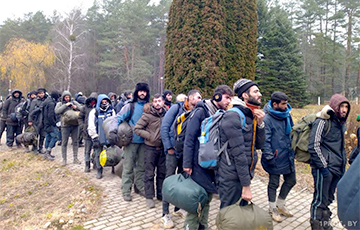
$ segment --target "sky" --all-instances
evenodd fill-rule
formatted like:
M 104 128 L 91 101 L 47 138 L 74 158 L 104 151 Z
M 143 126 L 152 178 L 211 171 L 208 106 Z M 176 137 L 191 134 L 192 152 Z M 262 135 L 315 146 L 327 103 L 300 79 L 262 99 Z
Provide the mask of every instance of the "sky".
M 53 11 L 56 10 L 62 14 L 69 12 L 76 7 L 83 9 L 83 13 L 87 13 L 85 11 L 93 5 L 94 0 L 5 0 L 4 4 L 0 8 L 0 25 L 8 18 L 14 19 L 19 18 L 23 18 L 24 14 L 26 14 L 30 12 L 34 13 L 38 11 L 42 11 L 47 17 L 53 15 Z

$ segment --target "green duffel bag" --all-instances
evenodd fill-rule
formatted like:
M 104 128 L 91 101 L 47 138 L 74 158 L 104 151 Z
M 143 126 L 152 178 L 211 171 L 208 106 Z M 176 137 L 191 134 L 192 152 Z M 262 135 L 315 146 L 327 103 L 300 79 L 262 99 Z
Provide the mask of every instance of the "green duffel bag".
M 190 213 L 196 214 L 200 214 L 203 208 L 208 200 L 208 195 L 204 188 L 199 185 L 194 181 L 190 177 L 186 178 L 181 174 L 175 174 L 177 175 L 172 175 L 168 177 L 163 181 L 162 194 L 162 198 L 166 201 Z
M 122 157 L 122 153 L 123 151 L 119 147 L 114 145 L 115 146 L 107 147 L 109 148 L 104 148 L 100 154 L 99 158 L 100 164 L 102 167 L 115 166 L 121 161 Z
M 222 230 L 242 230 L 240 229 L 249 230 L 255 230 L 259 229 L 264 230 L 273 230 L 273 224 L 272 219 L 269 213 L 262 209 L 257 206 L 250 201 L 248 205 L 240 206 L 240 203 L 242 199 L 241 197 L 240 200 L 235 204 L 222 208 L 219 212 L 216 218 L 216 223 L 217 229 Z

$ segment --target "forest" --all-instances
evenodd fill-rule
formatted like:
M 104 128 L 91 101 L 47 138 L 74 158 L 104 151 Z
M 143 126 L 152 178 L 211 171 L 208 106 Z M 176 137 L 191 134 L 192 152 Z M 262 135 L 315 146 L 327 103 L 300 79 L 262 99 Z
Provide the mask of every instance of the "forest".
M 192 2 L 180 0 L 162 0 L 157 4 L 150 4 L 148 0 L 99 0 L 89 9 L 76 8 L 63 15 L 55 11 L 52 16 L 44 15 L 41 10 L 27 13 L 21 18 L 9 18 L 0 24 L 0 95 L 7 96 L 9 89 L 20 88 L 24 93 L 42 86 L 48 89 L 69 90 L 73 93 L 80 91 L 88 95 L 93 91 L 103 93 L 114 92 L 119 94 L 126 90 L 131 90 L 139 80 L 149 82 L 152 93 L 160 92 L 166 87 L 171 89 L 176 93 L 186 93 L 191 87 L 204 90 L 206 97 L 215 86 L 211 83 L 200 85 L 190 83 L 177 88 L 177 83 L 173 81 L 176 77 L 175 64 L 170 63 L 179 53 L 171 50 L 166 38 L 175 35 L 174 29 L 183 29 L 176 19 L 176 12 L 170 7 L 189 7 L 187 18 L 193 17 L 191 7 L 184 5 Z M 251 47 L 255 54 L 254 59 L 254 76 L 245 67 L 239 70 L 233 68 L 241 58 L 242 51 L 234 50 L 232 58 L 221 60 L 222 55 L 215 56 L 214 67 L 223 70 L 221 83 L 231 85 L 234 81 L 233 76 L 237 77 L 236 71 L 245 73 L 238 76 L 254 78 L 258 83 L 266 101 L 272 92 L 279 90 L 286 92 L 295 107 L 301 107 L 309 103 L 316 103 L 319 96 L 324 103 L 333 93 L 342 93 L 350 99 L 357 97 L 360 90 L 360 2 L 351 0 L 303 0 L 280 1 L 258 0 L 256 6 L 256 16 L 257 24 L 252 28 L 256 41 Z M 229 41 L 232 35 L 227 33 L 240 22 L 244 24 L 240 15 L 231 23 L 226 24 L 226 30 L 219 30 L 219 34 L 209 34 L 225 45 L 245 41 L 237 40 Z M 209 4 L 210 0 L 200 0 L 200 6 L 208 4 L 212 16 L 206 15 L 207 19 L 217 20 L 216 13 L 220 15 L 229 11 L 229 1 L 221 0 L 216 4 Z M 197 76 L 196 83 L 217 77 L 213 70 L 214 74 L 185 75 L 180 77 L 184 83 Z M 251 1 L 232 1 L 234 8 Z M 193 42 L 188 42 L 189 47 L 196 46 L 203 38 Z M 218 51 L 214 42 L 214 49 L 208 48 L 209 52 Z M 225 62 L 229 71 L 221 66 Z M 201 26 L 193 29 L 205 29 Z

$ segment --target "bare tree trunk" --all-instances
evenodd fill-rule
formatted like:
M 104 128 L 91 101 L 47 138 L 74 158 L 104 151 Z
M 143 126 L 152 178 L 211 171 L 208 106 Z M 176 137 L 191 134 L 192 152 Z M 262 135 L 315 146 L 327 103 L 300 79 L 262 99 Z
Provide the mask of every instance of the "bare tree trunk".
M 127 71 L 127 82 L 130 78 L 130 74 L 129 63 L 128 53 L 128 50 L 126 45 L 124 45 L 124 53 L 125 63 Z
M 352 35 L 351 37 L 352 31 L 352 14 L 349 9 L 348 15 L 348 19 L 347 36 L 347 44 L 346 61 L 345 80 L 345 90 L 344 88 L 345 93 L 345 97 L 348 97 L 349 95 L 349 80 L 350 76 L 351 60 L 350 61 L 351 55 L 351 43 Z

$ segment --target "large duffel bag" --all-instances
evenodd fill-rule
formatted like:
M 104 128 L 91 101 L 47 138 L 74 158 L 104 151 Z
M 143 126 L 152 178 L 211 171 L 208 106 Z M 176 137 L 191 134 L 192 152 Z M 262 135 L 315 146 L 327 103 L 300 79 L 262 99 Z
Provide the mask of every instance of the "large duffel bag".
M 164 200 L 190 213 L 197 214 L 201 213 L 204 206 L 208 200 L 208 195 L 204 188 L 199 185 L 194 181 L 190 177 L 186 178 L 181 174 L 175 174 L 177 175 L 172 175 L 166 178 L 163 183 L 162 192 L 162 196 Z
M 121 149 L 117 146 L 110 146 L 112 147 L 104 148 L 100 154 L 99 159 L 100 163 L 102 167 L 115 166 L 121 161 L 122 157 L 122 149 Z
M 247 230 L 253 230 L 257 229 L 268 230 L 272 230 L 273 226 L 272 219 L 269 213 L 257 206 L 250 201 L 248 205 L 240 206 L 242 197 L 238 202 L 232 205 L 222 208 L 219 212 L 216 218 L 216 223 L 217 229 L 222 230 L 238 230 L 242 229 Z
M 118 120 L 117 116 L 113 116 L 108 118 L 103 122 L 102 126 L 105 134 L 109 140 L 109 136 L 110 132 L 115 131 L 117 134 L 119 138 L 117 143 L 114 143 L 118 146 L 121 147 L 129 145 L 132 141 L 133 133 L 133 131 L 131 127 L 128 123 L 127 121 L 123 121 L 118 127 Z

